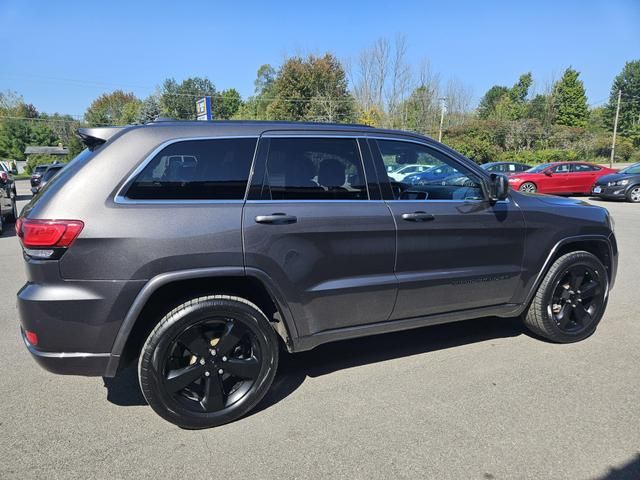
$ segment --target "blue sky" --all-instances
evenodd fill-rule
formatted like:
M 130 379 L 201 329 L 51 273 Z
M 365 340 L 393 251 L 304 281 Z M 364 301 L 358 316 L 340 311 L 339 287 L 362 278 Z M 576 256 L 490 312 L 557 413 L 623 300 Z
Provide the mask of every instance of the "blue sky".
M 219 89 L 234 87 L 244 96 L 251 95 L 257 67 L 266 62 L 278 66 L 287 55 L 332 52 L 342 59 L 355 56 L 382 35 L 392 39 L 398 34 L 405 35 L 409 48 L 409 59 L 416 67 L 424 57 L 443 80 L 457 78 L 471 88 L 476 102 L 492 84 L 512 85 L 522 72 L 532 71 L 538 91 L 570 65 L 580 71 L 591 103 L 600 103 L 608 97 L 611 83 L 626 61 L 640 58 L 640 0 L 503 2 L 481 1 L 396 2 L 335 0 L 313 1 L 144 1 L 132 0 L 121 2 L 0 0 L 0 91 L 15 90 L 41 111 L 81 114 L 97 95 L 120 87 L 144 98 L 166 77 L 208 76 Z

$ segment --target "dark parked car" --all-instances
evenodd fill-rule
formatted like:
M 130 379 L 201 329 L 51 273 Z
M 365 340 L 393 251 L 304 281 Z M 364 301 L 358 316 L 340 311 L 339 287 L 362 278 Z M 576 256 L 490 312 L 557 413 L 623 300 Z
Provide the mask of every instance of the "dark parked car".
M 640 162 L 626 168 L 617 173 L 606 175 L 598 179 L 593 186 L 592 194 L 603 199 L 611 199 L 626 200 L 633 203 L 640 203 Z
M 48 166 L 40 178 L 37 185 L 31 189 L 31 190 L 34 195 L 44 188 L 49 181 L 60 171 L 62 170 L 65 165 L 63 164 L 53 164 Z
M 16 195 L 16 189 L 13 175 L 14 173 L 5 162 L 0 162 L 0 234 L 3 232 L 5 223 L 12 223 L 17 218 Z
M 506 175 L 510 175 L 528 170 L 532 167 L 523 163 L 511 162 L 491 162 L 480 165 L 480 167 L 489 172 L 505 174 Z
M 32 189 L 39 186 L 42 176 L 49 166 L 49 164 L 42 164 L 36 166 L 32 172 L 30 179 L 30 184 Z
M 429 167 L 425 172 L 410 175 L 404 178 L 401 182 L 412 185 L 424 185 L 444 178 L 456 176 L 457 177 L 458 171 L 453 165 L 439 164 Z
M 165 419 L 188 429 L 214 426 L 237 419 L 255 407 L 274 381 L 281 346 L 290 353 L 307 350 L 327 342 L 479 317 L 523 317 L 526 326 L 540 336 L 559 343 L 580 341 L 593 333 L 602 318 L 616 274 L 618 253 L 610 216 L 605 209 L 575 200 L 509 191 L 505 176 L 489 173 L 446 146 L 417 134 L 348 125 L 274 122 L 161 122 L 138 126 L 82 129 L 78 132 L 88 146 L 26 206 L 17 225 L 26 263 L 27 281 L 17 295 L 23 340 L 38 363 L 54 373 L 111 376 L 136 358 L 141 389 L 150 406 Z M 385 166 L 394 163 L 433 165 L 454 169 L 468 177 L 464 185 L 391 183 Z

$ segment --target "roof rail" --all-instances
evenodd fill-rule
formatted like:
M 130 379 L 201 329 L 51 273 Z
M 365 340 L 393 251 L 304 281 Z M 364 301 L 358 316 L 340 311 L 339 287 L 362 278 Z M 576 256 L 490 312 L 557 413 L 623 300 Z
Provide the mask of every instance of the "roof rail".
M 169 122 L 173 122 L 178 121 L 177 119 L 169 117 L 157 117 L 157 118 L 151 121 L 146 123 L 152 123 Z

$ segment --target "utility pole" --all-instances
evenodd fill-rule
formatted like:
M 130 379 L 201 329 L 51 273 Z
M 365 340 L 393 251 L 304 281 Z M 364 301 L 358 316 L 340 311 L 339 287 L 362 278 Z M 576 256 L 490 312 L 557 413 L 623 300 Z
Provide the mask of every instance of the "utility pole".
M 440 98 L 441 104 L 441 112 L 439 129 L 438 142 L 441 142 L 442 138 L 442 133 L 444 117 L 446 106 L 446 97 L 442 97 L 444 98 Z
M 620 109 L 621 97 L 622 90 L 620 89 L 618 93 L 617 105 L 615 118 L 613 135 L 611 152 L 610 163 L 610 168 L 613 168 L 614 157 L 615 153 L 615 149 L 617 130 Z

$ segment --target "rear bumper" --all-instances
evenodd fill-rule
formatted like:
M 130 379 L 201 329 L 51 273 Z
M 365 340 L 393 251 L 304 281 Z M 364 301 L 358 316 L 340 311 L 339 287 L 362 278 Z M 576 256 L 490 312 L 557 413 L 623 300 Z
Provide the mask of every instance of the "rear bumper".
M 107 366 L 111 355 L 108 353 L 86 353 L 76 352 L 72 353 L 64 352 L 46 352 L 38 349 L 29 343 L 25 336 L 23 329 L 21 327 L 21 335 L 26 347 L 38 364 L 47 371 L 58 374 L 65 374 L 89 376 L 105 376 L 107 371 Z
M 36 361 L 45 369 L 55 373 L 96 376 L 108 376 L 113 374 L 114 357 L 111 353 L 115 338 L 122 322 L 131 304 L 143 285 L 144 281 L 58 281 L 54 283 L 27 282 L 18 293 L 17 302 L 23 336 L 26 346 Z M 38 338 L 37 346 L 30 344 L 25 337 L 24 331 L 34 332 Z M 57 270 L 58 266 L 52 262 L 45 267 Z

